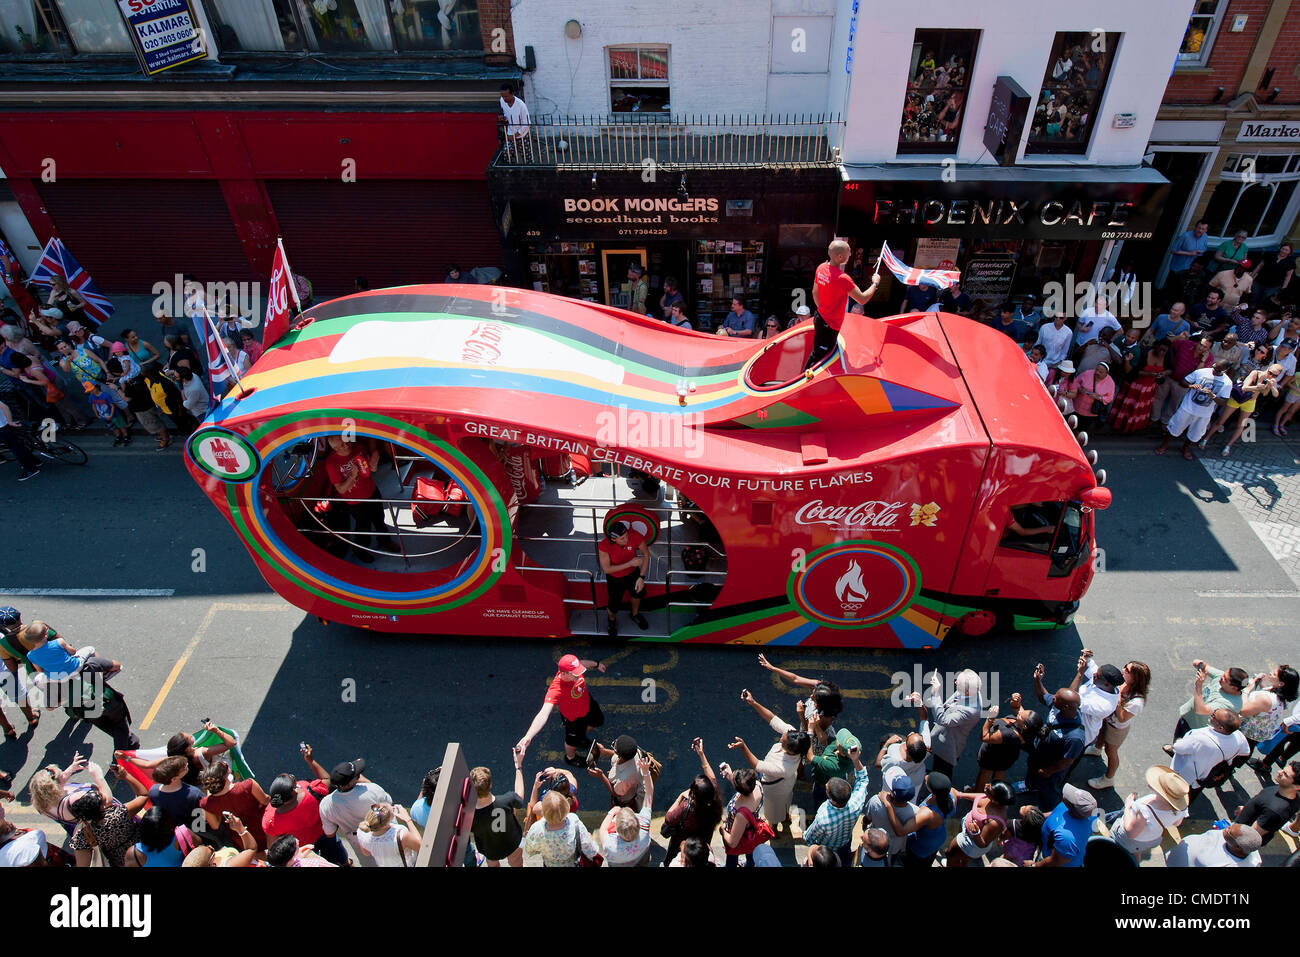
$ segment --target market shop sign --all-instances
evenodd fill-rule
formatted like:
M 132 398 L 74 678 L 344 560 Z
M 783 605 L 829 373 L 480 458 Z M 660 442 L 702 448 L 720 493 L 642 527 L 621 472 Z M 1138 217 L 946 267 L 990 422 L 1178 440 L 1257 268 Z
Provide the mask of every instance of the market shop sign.
M 1244 121 L 1236 137 L 1236 142 L 1278 142 L 1293 143 L 1300 142 L 1300 123 L 1284 121 Z

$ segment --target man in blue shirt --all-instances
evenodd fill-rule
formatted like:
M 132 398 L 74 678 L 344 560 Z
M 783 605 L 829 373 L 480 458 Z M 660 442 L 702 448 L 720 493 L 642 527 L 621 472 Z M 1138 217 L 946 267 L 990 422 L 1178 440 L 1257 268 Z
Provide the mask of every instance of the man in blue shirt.
M 1015 317 L 1015 306 L 1009 301 L 1001 305 L 998 318 L 991 323 L 992 327 L 1005 334 L 1018 344 L 1023 343 L 1031 331 L 1030 327 L 1021 320 Z
M 1172 304 L 1168 313 L 1158 316 L 1153 325 L 1152 332 L 1155 341 L 1190 336 L 1191 327 L 1185 316 L 1186 308 L 1185 304 L 1180 301 Z
M 717 331 L 718 335 L 750 338 L 754 337 L 756 321 L 754 315 L 746 309 L 742 300 L 733 297 L 731 304 L 731 311 L 726 317 Z
M 1093 825 L 1098 809 L 1096 799 L 1088 792 L 1067 784 L 1062 790 L 1062 801 L 1044 821 L 1042 829 L 1042 859 L 1033 866 L 1042 867 L 1082 867 L 1087 843 L 1093 831 Z
M 1208 243 L 1206 236 L 1208 229 L 1208 221 L 1200 220 L 1193 227 L 1176 238 L 1170 249 L 1169 275 L 1166 281 L 1166 289 L 1182 285 L 1193 262 L 1207 251 Z
M 685 300 L 680 292 L 676 278 L 669 276 L 664 279 L 662 296 L 660 306 L 665 321 L 672 322 L 673 317 L 672 308 L 674 304 L 684 304 Z
M 1028 325 L 1031 331 L 1036 331 L 1045 320 L 1041 312 L 1037 309 L 1035 297 L 1031 295 L 1026 295 L 1015 312 L 1014 317 Z

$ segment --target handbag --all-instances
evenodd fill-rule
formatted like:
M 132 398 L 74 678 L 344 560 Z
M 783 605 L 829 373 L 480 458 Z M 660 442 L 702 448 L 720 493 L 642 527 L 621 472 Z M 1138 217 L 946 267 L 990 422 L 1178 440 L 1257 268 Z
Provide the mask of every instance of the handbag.
M 689 795 L 678 800 L 666 814 L 661 826 L 661 836 L 670 839 L 680 834 L 682 826 L 682 819 L 686 816 L 687 810 L 691 804 Z
M 602 866 L 604 862 L 603 856 L 598 853 L 593 857 L 588 857 L 581 847 L 580 833 L 575 828 L 575 844 L 576 862 L 578 867 L 592 868 Z M 576 826 L 581 827 L 580 823 Z
M 758 846 L 771 840 L 775 837 L 775 833 L 771 826 L 765 819 L 757 817 L 746 807 L 738 807 L 736 811 L 745 817 L 749 825 L 736 848 L 729 848 L 728 853 L 736 855 L 749 854 Z

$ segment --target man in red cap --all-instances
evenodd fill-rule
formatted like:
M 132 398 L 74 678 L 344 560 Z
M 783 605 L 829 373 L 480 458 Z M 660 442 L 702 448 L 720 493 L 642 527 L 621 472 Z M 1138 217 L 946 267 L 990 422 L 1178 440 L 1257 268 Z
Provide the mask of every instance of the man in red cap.
M 565 763 L 575 767 L 586 767 L 586 753 L 591 743 L 586 736 L 588 727 L 600 727 L 603 723 L 603 715 L 597 702 L 589 693 L 583 676 L 588 668 L 594 668 L 603 674 L 606 670 L 604 664 L 590 660 L 580 660 L 576 655 L 566 654 L 559 660 L 557 674 L 550 684 L 542 705 L 525 734 L 516 745 L 516 751 L 521 757 L 535 736 L 545 725 L 553 709 L 558 707 L 565 729 Z

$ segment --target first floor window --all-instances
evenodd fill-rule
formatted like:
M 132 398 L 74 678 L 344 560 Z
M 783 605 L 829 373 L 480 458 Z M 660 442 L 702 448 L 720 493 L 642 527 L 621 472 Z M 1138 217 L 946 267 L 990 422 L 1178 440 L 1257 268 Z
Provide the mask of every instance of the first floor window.
M 351 52 L 392 51 L 393 43 L 385 3 L 381 0 L 296 0 L 301 20 L 306 28 L 308 49 L 329 52 Z
M 642 46 L 612 47 L 607 50 L 611 100 L 611 111 L 615 113 L 670 113 L 669 72 L 669 51 L 667 46 Z
M 976 30 L 916 30 L 898 144 L 898 153 L 956 153 L 968 94 L 968 84 L 979 34 Z
M 1203 65 L 1207 62 L 1219 24 L 1228 5 L 1227 0 L 1197 0 L 1193 7 L 1180 49 L 1177 56 L 1177 66 Z
M 124 21 L 114 0 L 58 0 L 58 8 L 72 42 L 79 54 L 134 54 L 134 49 Z
M 299 51 L 306 48 L 295 18 L 291 0 L 210 0 L 210 9 L 216 16 L 211 16 L 221 52 L 260 52 Z
M 1025 150 L 1025 154 L 1085 154 L 1121 34 L 1096 31 L 1057 32 L 1031 122 L 1031 130 Z

